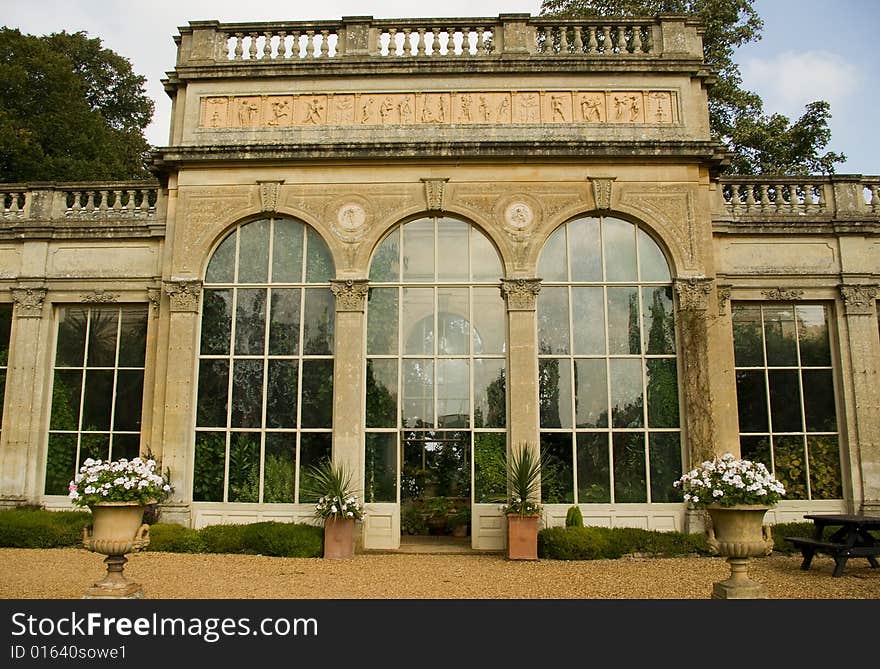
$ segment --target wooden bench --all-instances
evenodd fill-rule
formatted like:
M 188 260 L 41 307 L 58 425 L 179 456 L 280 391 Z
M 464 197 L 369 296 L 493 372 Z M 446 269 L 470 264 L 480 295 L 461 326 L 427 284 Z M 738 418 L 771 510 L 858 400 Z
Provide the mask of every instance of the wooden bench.
M 851 557 L 866 557 L 874 569 L 879 566 L 875 557 L 880 555 L 880 544 L 869 546 L 853 546 L 843 543 L 800 537 L 784 537 L 784 539 L 800 549 L 803 556 L 803 561 L 801 565 L 801 570 L 808 570 L 814 555 L 818 553 L 826 554 L 832 557 L 836 563 L 832 576 L 837 577 L 842 576 L 847 560 Z

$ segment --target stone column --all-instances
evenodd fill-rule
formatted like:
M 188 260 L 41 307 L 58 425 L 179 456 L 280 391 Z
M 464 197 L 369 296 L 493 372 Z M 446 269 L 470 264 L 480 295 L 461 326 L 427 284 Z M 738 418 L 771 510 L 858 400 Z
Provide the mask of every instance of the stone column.
M 7 375 L 6 410 L 0 446 L 0 508 L 28 502 L 36 502 L 42 491 L 37 475 L 41 459 L 38 449 L 41 443 L 39 425 L 41 401 L 39 394 L 44 385 L 38 377 L 43 328 L 44 301 L 48 289 L 40 285 L 11 288 L 14 305 Z
M 333 461 L 337 464 L 342 463 L 353 475 L 353 480 L 359 490 L 363 490 L 364 464 L 363 410 L 365 387 L 364 355 L 365 325 L 365 305 L 368 292 L 368 279 L 363 279 L 331 280 L 331 289 L 336 299 L 334 354 Z
M 170 301 L 168 333 L 167 364 L 165 382 L 165 408 L 161 447 L 154 450 L 161 453 L 162 468 L 170 468 L 173 490 L 171 498 L 162 506 L 163 521 L 190 525 L 190 505 L 192 501 L 191 476 L 194 452 L 194 383 L 198 345 L 197 337 L 202 283 L 198 280 L 185 279 L 164 281 L 164 290 Z
M 848 360 L 844 361 L 844 367 L 849 367 L 851 371 L 848 390 L 852 398 L 850 415 L 854 418 L 849 431 L 851 447 L 845 456 L 844 473 L 849 468 L 854 488 L 853 511 L 880 516 L 880 339 L 878 333 L 877 299 L 880 294 L 880 289 L 873 285 L 842 285 L 839 290 L 843 299 L 846 343 L 842 348 Z M 861 482 L 861 495 L 857 488 Z

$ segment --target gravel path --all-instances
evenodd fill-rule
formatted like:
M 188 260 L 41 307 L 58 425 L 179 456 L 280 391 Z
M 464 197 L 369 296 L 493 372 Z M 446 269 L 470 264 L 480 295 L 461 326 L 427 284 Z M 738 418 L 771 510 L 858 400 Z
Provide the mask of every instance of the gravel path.
M 260 556 L 148 552 L 131 555 L 124 574 L 141 584 L 148 599 L 538 599 L 708 599 L 714 582 L 726 579 L 730 571 L 723 558 L 625 558 L 617 560 L 512 562 L 499 555 L 363 554 L 346 561 Z M 0 599 L 76 599 L 104 573 L 103 556 L 80 549 L 0 549 Z M 832 578 L 833 560 L 817 555 L 809 572 L 800 571 L 800 556 L 775 555 L 753 561 L 748 575 L 767 586 L 770 599 L 880 599 L 880 569 L 871 569 L 865 559 L 850 559 L 843 577 Z

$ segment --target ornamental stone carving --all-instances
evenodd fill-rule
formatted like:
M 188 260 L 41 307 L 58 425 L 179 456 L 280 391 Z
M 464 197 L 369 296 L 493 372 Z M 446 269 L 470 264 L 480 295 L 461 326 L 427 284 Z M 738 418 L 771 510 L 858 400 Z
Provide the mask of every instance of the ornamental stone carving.
M 18 318 L 41 318 L 45 297 L 47 293 L 47 288 L 43 287 L 24 287 L 11 289 L 13 301 L 15 305 L 15 313 Z
M 844 302 L 845 311 L 847 315 L 874 315 L 874 305 L 879 293 L 877 286 L 869 285 L 841 285 L 840 292 Z
M 790 290 L 782 288 L 772 288 L 774 289 L 763 290 L 762 293 L 766 299 L 774 301 L 795 301 L 801 299 L 804 291 L 800 290 Z
M 258 181 L 260 189 L 261 211 L 268 212 L 277 212 L 279 187 L 283 181 Z
M 679 311 L 706 311 L 708 308 L 708 298 L 713 289 L 713 279 L 705 277 L 689 277 L 675 280 L 674 285 L 675 291 L 678 297 L 678 307 Z
M 148 288 L 147 290 L 148 300 L 151 306 L 152 311 L 154 315 L 158 315 L 160 306 L 161 294 L 160 289 L 156 288 Z
M 448 178 L 443 178 L 439 179 L 421 179 L 425 186 L 426 207 L 428 211 L 443 211 L 443 208 L 446 182 L 448 182 Z
M 592 184 L 594 197 L 597 209 L 602 210 L 608 210 L 611 208 L 612 194 L 612 185 L 615 178 L 597 178 L 589 177 Z
M 113 303 L 117 302 L 120 296 L 119 294 L 111 293 L 101 289 L 97 289 L 89 292 L 81 294 L 81 301 L 85 303 Z
M 727 306 L 730 300 L 732 292 L 732 286 L 728 285 L 720 285 L 717 287 L 718 305 L 718 310 L 719 314 L 725 314 L 727 310 Z
M 345 280 L 331 280 L 330 285 L 332 291 L 336 299 L 336 311 L 363 312 L 369 288 L 367 279 L 347 279 Z
M 508 311 L 534 311 L 536 308 L 536 299 L 541 287 L 541 278 L 515 278 L 511 279 L 503 278 L 501 281 L 501 292 L 502 296 L 506 301 Z
M 164 282 L 164 288 L 166 293 L 170 299 L 171 312 L 197 312 L 199 308 L 199 299 L 202 286 L 202 282 L 198 280 L 174 280 Z
M 521 201 L 515 201 L 508 205 L 504 213 L 504 219 L 506 224 L 510 227 L 516 230 L 522 230 L 529 227 L 532 223 L 535 215 L 529 205 Z
M 364 225 L 366 218 L 366 213 L 364 209 L 361 205 L 354 203 L 346 203 L 340 207 L 337 213 L 337 221 L 340 228 L 346 232 L 350 233 L 356 231 Z

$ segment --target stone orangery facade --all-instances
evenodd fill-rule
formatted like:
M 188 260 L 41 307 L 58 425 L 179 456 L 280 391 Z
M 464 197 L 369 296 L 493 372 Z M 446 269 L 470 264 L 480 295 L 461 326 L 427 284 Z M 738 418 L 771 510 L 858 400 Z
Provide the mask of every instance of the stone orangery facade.
M 725 156 L 710 139 L 706 93 L 713 77 L 703 63 L 700 26 L 678 16 L 612 21 L 546 19 L 511 13 L 497 17 L 226 24 L 195 21 L 180 29 L 177 61 L 165 84 L 174 106 L 169 141 L 153 155 L 157 183 L 5 184 L 0 222 L 0 371 L 5 388 L 0 445 L 0 495 L 5 506 L 29 502 L 65 509 L 67 483 L 85 457 L 116 458 L 151 452 L 170 470 L 175 494 L 163 508 L 163 519 L 190 525 L 313 518 L 303 488 L 308 466 L 327 456 L 352 468 L 367 505 L 361 536 L 365 548 L 396 548 L 403 534 L 419 531 L 418 502 L 462 501 L 474 548 L 500 549 L 507 537 L 495 496 L 506 486 L 496 458 L 513 444 L 539 445 L 549 460 L 542 476 L 543 524 L 562 524 L 568 507 L 578 503 L 588 524 L 686 530 L 701 527 L 671 484 L 690 465 L 726 450 L 764 461 L 790 491 L 768 519 L 792 520 L 809 511 L 880 511 L 880 347 L 877 311 L 880 258 L 880 178 L 857 175 L 753 178 L 718 176 Z

